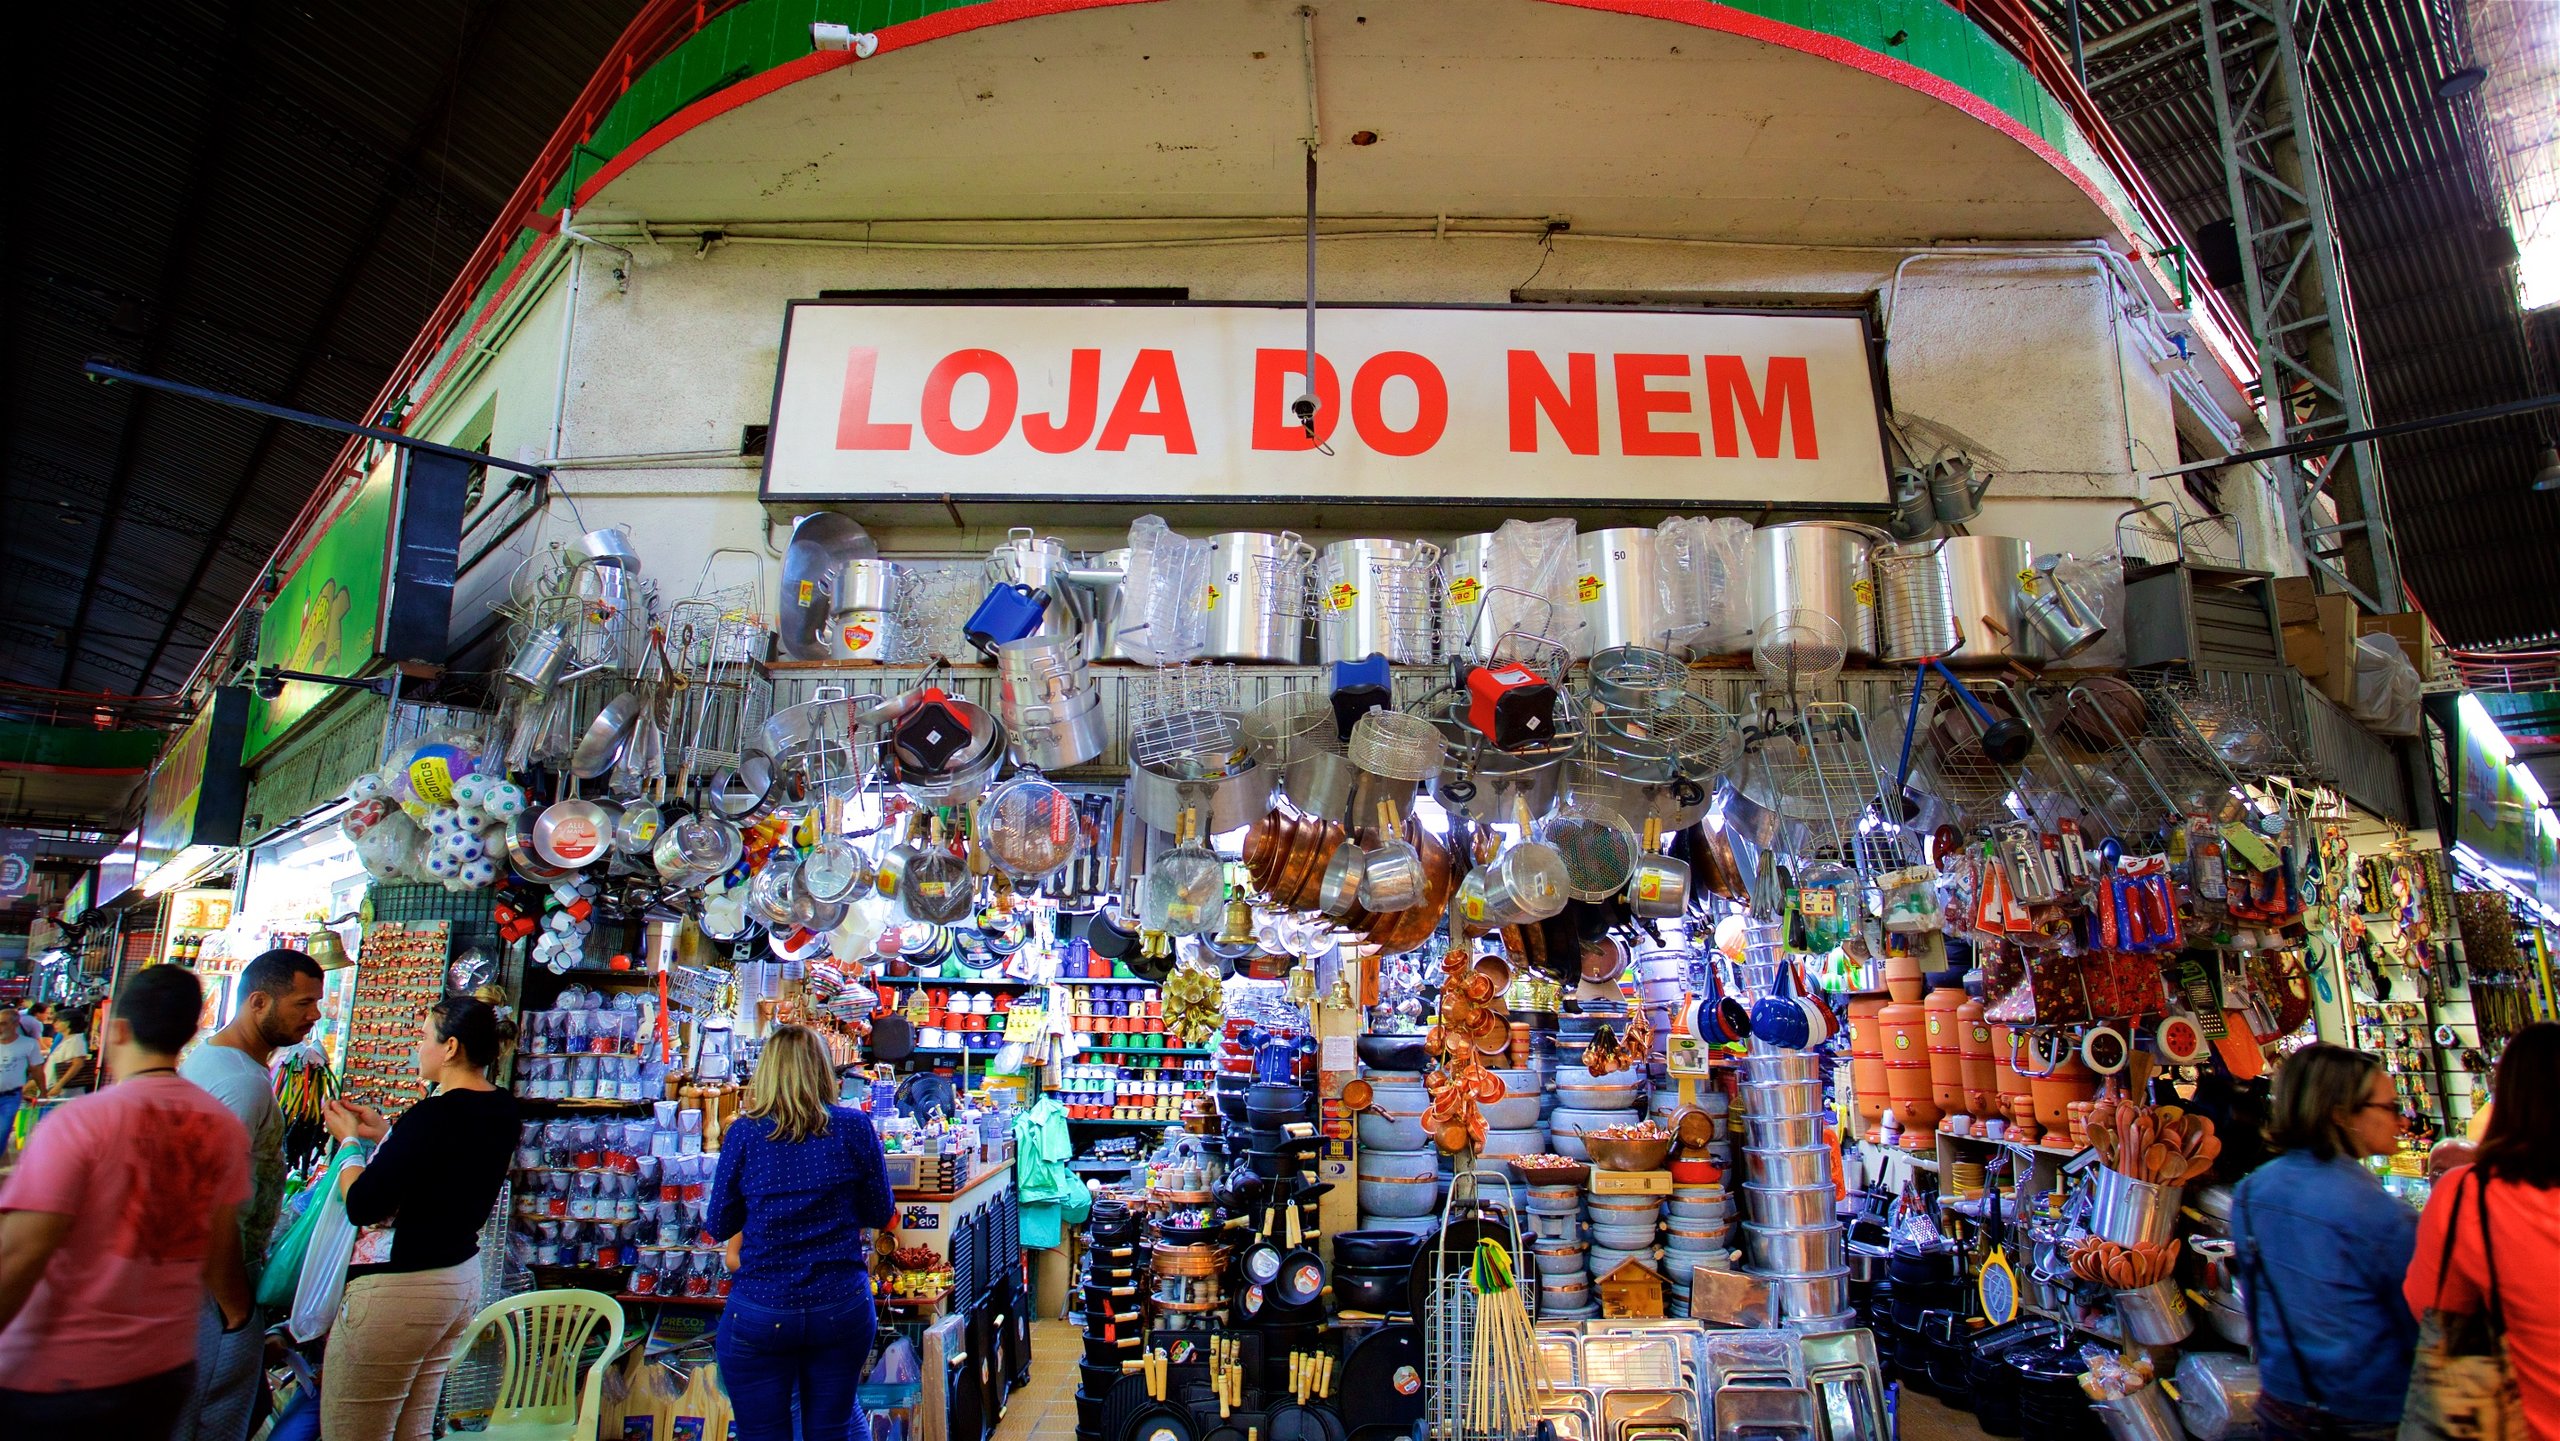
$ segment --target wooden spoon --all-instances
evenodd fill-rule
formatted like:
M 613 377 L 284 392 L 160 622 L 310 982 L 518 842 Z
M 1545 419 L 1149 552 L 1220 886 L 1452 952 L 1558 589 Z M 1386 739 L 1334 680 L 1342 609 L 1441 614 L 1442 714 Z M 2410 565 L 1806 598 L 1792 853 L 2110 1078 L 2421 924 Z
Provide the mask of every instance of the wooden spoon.
M 2147 1178 L 2155 1183 L 2165 1181 L 2174 1154 L 2166 1144 L 2155 1142 L 2147 1148 L 2143 1158 L 2143 1167 Z

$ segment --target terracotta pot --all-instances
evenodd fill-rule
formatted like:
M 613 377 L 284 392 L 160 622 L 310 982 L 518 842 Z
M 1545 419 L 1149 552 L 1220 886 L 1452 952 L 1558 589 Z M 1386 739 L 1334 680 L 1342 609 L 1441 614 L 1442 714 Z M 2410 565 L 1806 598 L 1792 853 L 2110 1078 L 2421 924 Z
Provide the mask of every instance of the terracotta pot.
M 1968 998 L 1958 1009 L 1956 1018 L 1967 1113 L 1979 1117 L 1996 1115 L 2000 1095 L 1994 1059 L 1992 1029 L 1983 1018 L 1985 1007 L 1979 999 Z
M 2028 1085 L 2038 1123 L 2048 1133 L 2069 1134 L 2071 1102 L 2093 1099 L 2098 1087 L 2098 1079 L 2074 1054 L 2064 1061 L 2050 1076 L 2029 1078 Z
M 1906 953 L 1899 953 L 1888 956 L 1885 970 L 1886 988 L 1891 999 L 1895 1001 L 1916 1003 L 1922 1000 L 1925 988 L 1924 972 L 1921 961 L 1917 956 Z
M 1892 1107 L 1905 1130 L 1932 1130 L 1944 1112 L 1933 1099 L 1927 1051 L 1925 1010 L 1918 1001 L 1894 1000 L 1883 1007 L 1878 1016 L 1883 1035 L 1887 1090 Z
M 1934 1103 L 1945 1113 L 1966 1113 L 1958 1010 L 1967 1000 L 1965 992 L 1958 986 L 1941 986 L 1929 992 L 1924 1003 L 1926 1042 Z
M 1871 1135 L 1879 1128 L 1889 1101 L 1882 1029 L 1879 1013 L 1888 1005 L 1883 997 L 1864 996 L 1851 999 L 1848 1006 L 1853 1085 L 1859 1114 Z
M 2029 1101 L 2031 1095 L 2027 1079 L 2015 1070 L 2011 1062 L 2012 1027 L 1995 1024 L 1990 1027 L 1994 1083 L 2001 1099 L 2002 1108 L 2015 1112 L 2016 1104 Z

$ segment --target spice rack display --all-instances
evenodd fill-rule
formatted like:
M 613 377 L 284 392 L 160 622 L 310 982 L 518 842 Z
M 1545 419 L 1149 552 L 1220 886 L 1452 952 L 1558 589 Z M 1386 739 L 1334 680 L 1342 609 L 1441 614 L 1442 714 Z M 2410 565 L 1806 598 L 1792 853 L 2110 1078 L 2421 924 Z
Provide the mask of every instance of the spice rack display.
M 450 946 L 450 922 L 382 922 L 367 927 L 357 974 L 341 1096 L 352 1101 L 396 1111 L 418 1097 L 416 1056 L 418 1028 L 429 1007 L 442 996 Z

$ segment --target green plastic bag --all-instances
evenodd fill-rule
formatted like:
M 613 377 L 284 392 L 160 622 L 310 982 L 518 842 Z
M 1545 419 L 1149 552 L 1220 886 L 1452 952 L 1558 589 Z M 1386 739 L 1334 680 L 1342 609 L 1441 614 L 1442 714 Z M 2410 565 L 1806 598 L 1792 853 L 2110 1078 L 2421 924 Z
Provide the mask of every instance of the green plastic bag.
M 340 1167 L 356 1160 L 352 1153 L 343 1150 L 305 1186 L 311 1195 L 287 1230 L 272 1239 L 266 1261 L 259 1274 L 256 1300 L 260 1306 L 277 1312 L 293 1304 L 308 1247 L 327 1207 L 321 1201 L 336 1186 Z

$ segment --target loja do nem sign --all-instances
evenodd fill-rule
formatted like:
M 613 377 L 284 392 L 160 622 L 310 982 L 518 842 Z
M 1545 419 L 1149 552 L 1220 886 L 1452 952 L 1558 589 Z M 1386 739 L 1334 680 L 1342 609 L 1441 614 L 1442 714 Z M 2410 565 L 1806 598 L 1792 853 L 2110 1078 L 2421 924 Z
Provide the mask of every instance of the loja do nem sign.
M 1302 312 L 1268 305 L 1125 306 L 795 302 L 787 320 L 762 489 L 775 501 L 972 497 L 1152 500 L 1320 499 L 1650 504 L 1670 510 L 1723 504 L 1864 505 L 1886 500 L 1885 466 L 1863 319 L 1846 314 L 1487 308 L 1324 308 L 1318 316 L 1317 433 L 1310 438 L 1290 410 L 1306 387 Z

